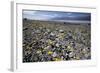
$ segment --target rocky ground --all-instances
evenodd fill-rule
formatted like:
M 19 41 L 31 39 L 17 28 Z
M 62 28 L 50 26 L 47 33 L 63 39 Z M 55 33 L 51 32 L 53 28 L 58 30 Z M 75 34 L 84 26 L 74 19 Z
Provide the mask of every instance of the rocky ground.
M 23 62 L 36 62 L 53 61 L 58 61 L 75 60 L 86 60 L 91 59 L 91 25 L 87 24 L 75 24 L 59 22 L 55 22 L 39 21 L 27 20 L 23 20 Z

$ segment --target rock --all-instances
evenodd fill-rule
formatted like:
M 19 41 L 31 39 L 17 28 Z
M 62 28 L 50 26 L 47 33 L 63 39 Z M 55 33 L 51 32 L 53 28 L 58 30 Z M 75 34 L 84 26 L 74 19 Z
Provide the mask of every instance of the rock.
M 69 57 L 73 57 L 74 55 L 74 53 L 72 51 L 70 54 L 69 52 Z
M 40 33 L 40 30 L 37 30 L 34 32 L 39 33 Z
M 63 58 L 65 57 L 61 56 L 61 60 L 65 59 Z
M 43 49 L 47 50 L 45 49 L 50 49 L 50 46 L 48 46 Z
M 87 48 L 83 48 L 82 52 L 84 53 L 84 54 L 88 52 L 88 49 Z
M 36 53 L 38 54 L 42 52 L 40 51 L 39 49 Z
M 76 56 L 75 59 L 78 60 L 81 58 L 78 56 Z
M 86 57 L 84 58 L 87 58 L 91 55 L 88 53 L 87 52 L 84 56 Z
M 48 42 L 49 45 L 54 43 L 53 42 L 53 41 L 49 39 Z
M 54 57 L 58 56 L 57 55 L 57 53 L 55 52 L 51 55 Z
M 51 36 L 55 36 L 55 35 L 52 31 L 50 34 Z
M 65 31 L 63 30 L 59 30 L 60 33 L 63 33 Z
M 70 46 L 67 47 L 68 51 L 73 51 L 74 49 Z
M 60 44 L 56 43 L 56 47 L 59 47 L 59 45 Z
M 50 31 L 50 29 L 47 29 L 48 34 Z

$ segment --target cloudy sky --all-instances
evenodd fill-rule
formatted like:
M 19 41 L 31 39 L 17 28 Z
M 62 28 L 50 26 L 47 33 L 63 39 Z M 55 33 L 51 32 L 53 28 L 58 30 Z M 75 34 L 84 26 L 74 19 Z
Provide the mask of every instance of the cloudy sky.
M 69 20 L 78 21 L 89 21 L 90 23 L 91 19 L 91 14 L 90 13 L 86 13 L 72 12 L 64 12 L 50 11 L 38 11 L 34 10 L 36 11 L 28 10 L 24 10 L 22 14 L 23 14 L 23 18 L 25 18 L 33 20 L 40 20 L 53 21 L 69 21 L 67 20 L 71 21 Z

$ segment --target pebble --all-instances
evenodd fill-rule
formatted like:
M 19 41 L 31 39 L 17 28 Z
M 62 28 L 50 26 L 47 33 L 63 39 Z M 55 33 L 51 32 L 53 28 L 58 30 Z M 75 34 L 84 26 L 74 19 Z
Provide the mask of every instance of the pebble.
M 74 53 L 72 51 L 70 54 L 69 52 L 69 57 L 73 57 L 74 55 Z
M 56 43 L 56 47 L 59 47 L 59 45 L 60 44 Z
M 49 34 L 52 36 L 56 35 L 52 32 Z
M 57 55 L 57 53 L 55 52 L 51 55 L 54 57 L 58 56 Z
M 65 31 L 63 30 L 59 30 L 60 33 L 63 33 Z

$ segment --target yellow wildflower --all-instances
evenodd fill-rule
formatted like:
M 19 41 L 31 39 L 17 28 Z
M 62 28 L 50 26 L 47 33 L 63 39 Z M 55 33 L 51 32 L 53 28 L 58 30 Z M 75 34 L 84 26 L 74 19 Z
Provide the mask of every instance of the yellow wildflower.
M 50 55 L 54 53 L 52 51 L 48 51 L 49 56 Z
M 61 58 L 54 58 L 55 61 L 61 61 Z

